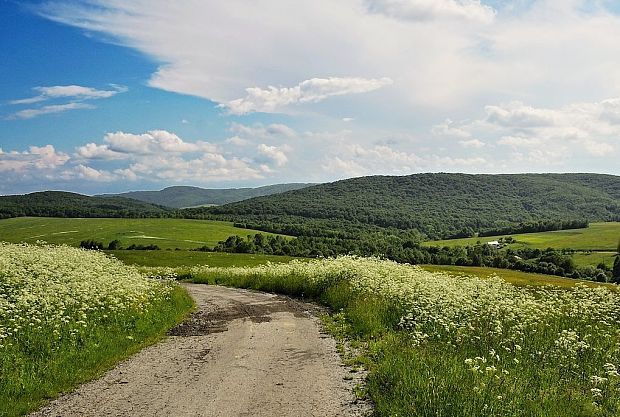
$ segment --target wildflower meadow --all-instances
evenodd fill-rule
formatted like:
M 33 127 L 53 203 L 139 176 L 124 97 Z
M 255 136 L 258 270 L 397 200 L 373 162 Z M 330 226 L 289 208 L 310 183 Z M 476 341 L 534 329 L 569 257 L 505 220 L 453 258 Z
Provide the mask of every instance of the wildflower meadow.
M 485 279 L 427 272 L 417 267 L 373 258 L 340 257 L 342 258 L 238 268 L 218 268 L 200 267 L 160 270 L 160 274 L 190 278 L 197 282 L 208 282 L 264 290 L 320 300 L 334 309 L 336 321 L 330 326 L 343 332 L 364 348 L 359 360 L 370 370 L 367 389 L 376 406 L 375 414 L 385 416 L 620 416 L 620 293 L 613 288 L 577 286 L 572 288 L 544 287 L 517 287 L 497 278 Z
M 34 408 L 44 400 L 98 374 L 117 361 L 143 346 L 156 340 L 170 327 L 179 321 L 192 306 L 190 297 L 173 282 L 149 279 L 137 270 L 101 253 L 62 246 L 14 244 L 0 243 L 0 415 L 18 415 Z

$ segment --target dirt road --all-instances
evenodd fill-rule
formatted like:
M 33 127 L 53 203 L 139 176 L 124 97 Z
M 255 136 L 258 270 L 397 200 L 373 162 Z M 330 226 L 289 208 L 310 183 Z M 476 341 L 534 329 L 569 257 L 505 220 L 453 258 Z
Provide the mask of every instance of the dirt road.
M 319 322 L 311 313 L 313 306 L 273 295 L 221 287 L 187 284 L 187 288 L 197 302 L 198 310 L 189 320 L 171 331 L 171 336 L 161 343 L 145 349 L 109 372 L 100 379 L 84 385 L 72 393 L 60 398 L 33 415 L 38 416 L 316 416 L 363 416 L 365 411 L 361 405 L 355 404 L 351 389 L 355 381 L 344 380 L 351 373 L 342 366 L 333 340 L 321 332 Z

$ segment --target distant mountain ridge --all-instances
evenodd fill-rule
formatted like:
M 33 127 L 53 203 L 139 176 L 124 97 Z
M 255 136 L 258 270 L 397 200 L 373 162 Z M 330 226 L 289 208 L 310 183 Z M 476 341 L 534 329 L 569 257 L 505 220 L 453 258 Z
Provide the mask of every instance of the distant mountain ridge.
M 107 198 L 87 196 L 75 193 L 59 191 L 44 191 L 21 195 L 0 196 L 0 218 L 20 217 L 25 216 L 50 217 L 118 217 L 131 218 L 154 217 L 169 217 L 173 212 L 167 208 L 131 199 L 119 197 Z
M 97 196 L 99 197 L 120 197 L 129 198 L 148 203 L 174 208 L 182 208 L 195 207 L 209 205 L 220 205 L 237 202 L 256 197 L 266 196 L 305 188 L 316 184 L 308 183 L 289 183 L 287 184 L 280 184 L 251 188 L 211 189 L 189 186 L 176 186 L 168 187 L 158 191 L 135 191 L 117 194 L 105 194 Z
M 250 228 L 302 236 L 353 237 L 362 233 L 384 230 L 417 230 L 432 239 L 446 238 L 460 234 L 529 222 L 553 219 L 566 220 L 584 219 L 590 221 L 620 221 L 620 176 L 598 174 L 522 174 L 480 175 L 436 173 L 401 176 L 371 176 L 343 180 L 272 196 L 260 197 L 217 207 L 180 210 L 182 216 L 231 220 Z

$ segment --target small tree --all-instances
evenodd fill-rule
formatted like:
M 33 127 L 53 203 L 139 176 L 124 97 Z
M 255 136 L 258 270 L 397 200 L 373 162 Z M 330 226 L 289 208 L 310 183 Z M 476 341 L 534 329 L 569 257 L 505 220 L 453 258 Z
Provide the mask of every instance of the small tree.
M 612 278 L 613 282 L 618 283 L 620 283 L 620 254 L 618 254 L 615 259 L 612 270 Z
M 121 242 L 118 240 L 112 240 L 108 245 L 108 250 L 117 250 L 121 248 Z

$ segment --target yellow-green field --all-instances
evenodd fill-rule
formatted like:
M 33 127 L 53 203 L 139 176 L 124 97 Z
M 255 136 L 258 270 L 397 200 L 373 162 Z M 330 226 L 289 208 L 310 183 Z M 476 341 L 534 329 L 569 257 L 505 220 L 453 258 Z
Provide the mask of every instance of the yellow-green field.
M 616 251 L 620 237 L 620 222 L 606 222 L 604 223 L 591 223 L 589 227 L 584 229 L 565 230 L 535 233 L 469 238 L 432 241 L 426 242 L 425 245 L 440 246 L 446 246 L 450 247 L 472 245 L 479 241 L 482 243 L 499 240 L 497 239 L 510 236 L 518 242 L 509 246 L 514 247 L 525 246 L 542 249 L 550 248 L 559 249 L 572 249 L 586 251 L 590 250 L 605 251 Z
M 515 270 L 486 267 L 475 267 L 447 265 L 421 265 L 423 269 L 430 272 L 440 272 L 447 273 L 451 275 L 474 276 L 481 278 L 489 278 L 493 276 L 497 276 L 509 283 L 518 286 L 537 286 L 552 285 L 566 288 L 573 287 L 577 284 L 584 284 L 591 287 L 605 286 L 609 288 L 617 289 L 617 286 L 613 284 L 603 284 L 590 281 L 567 278 L 549 275 L 524 272 Z
M 236 228 L 230 222 L 181 219 L 133 219 L 111 218 L 41 218 L 27 217 L 0 220 L 0 241 L 34 243 L 39 240 L 55 244 L 66 244 L 78 247 L 81 241 L 91 239 L 102 242 L 106 245 L 113 240 L 120 240 L 122 246 L 126 247 L 132 244 L 156 245 L 163 249 L 191 249 L 206 246 L 212 247 L 229 236 L 236 235 L 243 237 L 260 232 L 255 230 Z
M 109 254 L 122 261 L 126 264 L 142 266 L 157 267 L 175 267 L 184 266 L 207 265 L 214 267 L 237 267 L 263 265 L 268 263 L 285 263 L 297 258 L 286 256 L 282 256 L 258 254 L 246 254 L 215 252 L 203 252 L 183 250 L 178 251 L 174 250 L 170 251 L 166 250 L 154 251 L 116 250 L 118 251 L 105 251 Z

